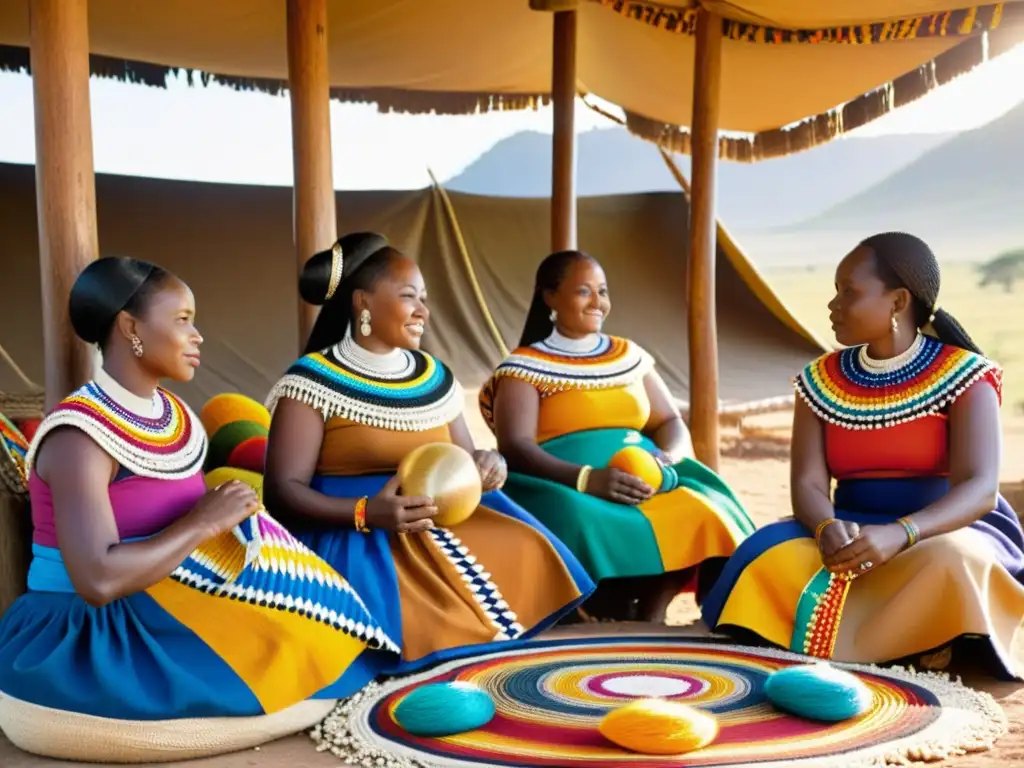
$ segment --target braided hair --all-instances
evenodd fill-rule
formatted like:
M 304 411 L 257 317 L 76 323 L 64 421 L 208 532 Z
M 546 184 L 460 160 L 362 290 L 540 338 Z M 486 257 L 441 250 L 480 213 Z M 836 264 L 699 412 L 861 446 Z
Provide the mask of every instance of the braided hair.
M 569 268 L 579 260 L 589 260 L 596 263 L 596 259 L 584 252 L 576 250 L 565 250 L 548 255 L 537 268 L 533 295 L 519 343 L 519 346 L 528 346 L 545 339 L 553 332 L 554 324 L 550 317 L 551 312 L 544 299 L 544 294 L 549 291 L 556 291 Z
M 911 310 L 915 327 L 919 329 L 930 323 L 939 341 L 979 354 L 983 354 L 959 322 L 947 311 L 937 307 L 940 284 L 940 270 L 938 262 L 930 247 L 921 239 L 913 235 L 901 232 L 887 232 L 874 235 L 862 241 L 861 245 L 871 250 L 874 258 L 876 273 L 888 290 L 904 288 L 911 294 Z

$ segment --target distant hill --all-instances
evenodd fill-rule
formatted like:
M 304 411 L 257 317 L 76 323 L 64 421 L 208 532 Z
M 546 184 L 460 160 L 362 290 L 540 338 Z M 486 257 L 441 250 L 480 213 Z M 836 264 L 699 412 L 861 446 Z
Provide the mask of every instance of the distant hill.
M 888 175 L 950 139 L 953 134 L 924 134 L 840 139 L 808 151 L 754 164 L 720 163 L 718 200 L 721 219 L 732 231 L 740 232 L 782 226 L 811 217 L 884 179 Z M 620 127 L 583 132 L 578 139 L 578 194 L 585 196 L 653 191 L 676 191 L 678 187 L 653 145 L 631 135 Z M 536 132 L 520 132 L 498 143 L 459 174 L 444 182 L 449 189 L 479 194 L 524 197 L 547 197 L 550 193 L 552 152 L 550 135 Z M 689 156 L 676 157 L 683 172 L 689 176 Z

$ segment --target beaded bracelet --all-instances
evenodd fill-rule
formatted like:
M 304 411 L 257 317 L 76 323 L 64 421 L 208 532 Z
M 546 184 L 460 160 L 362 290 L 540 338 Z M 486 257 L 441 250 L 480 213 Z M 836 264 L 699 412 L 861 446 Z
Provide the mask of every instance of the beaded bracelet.
M 828 518 L 818 523 L 815 530 L 814 535 L 815 540 L 818 541 L 820 537 L 823 532 L 830 524 L 838 522 L 838 519 L 834 518 Z
M 896 520 L 904 529 L 908 538 L 907 548 L 914 546 L 920 539 L 920 529 L 914 521 L 908 517 L 903 517 Z
M 581 493 L 585 493 L 586 491 L 592 469 L 591 465 L 585 465 L 580 468 L 576 483 L 576 490 Z
M 355 529 L 362 533 L 369 533 L 369 529 L 366 524 L 366 509 L 368 498 L 364 496 L 357 500 L 354 509 L 353 518 Z

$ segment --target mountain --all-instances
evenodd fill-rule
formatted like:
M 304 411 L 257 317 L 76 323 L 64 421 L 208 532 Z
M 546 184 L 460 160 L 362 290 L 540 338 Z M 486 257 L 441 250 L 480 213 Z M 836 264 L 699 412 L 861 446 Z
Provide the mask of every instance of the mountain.
M 723 162 L 719 165 L 718 198 L 720 216 L 728 228 L 740 233 L 785 225 L 808 218 L 883 180 L 886 176 L 948 140 L 954 134 L 922 134 L 859 138 L 843 138 L 801 153 L 752 164 Z M 584 196 L 678 190 L 678 186 L 653 145 L 629 134 L 624 128 L 595 129 L 578 135 L 577 194 Z M 550 135 L 536 132 L 521 132 L 502 140 L 457 175 L 444 182 L 448 189 L 478 194 L 523 197 L 547 197 L 550 193 L 552 152 Z M 684 174 L 689 175 L 689 156 L 675 157 Z
M 866 235 L 887 230 L 905 230 L 924 238 L 943 261 L 975 261 L 991 258 L 1004 251 L 1024 247 L 1024 154 L 1020 144 L 1024 131 L 1024 103 L 986 125 L 959 134 L 896 170 L 880 181 L 805 219 L 769 229 L 744 233 L 743 243 L 760 261 L 774 266 L 833 262 Z

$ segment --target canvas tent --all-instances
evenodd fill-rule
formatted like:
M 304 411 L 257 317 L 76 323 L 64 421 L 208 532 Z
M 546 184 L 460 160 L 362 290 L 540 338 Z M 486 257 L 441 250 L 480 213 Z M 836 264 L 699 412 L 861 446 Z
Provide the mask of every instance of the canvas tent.
M 291 234 L 291 192 L 288 188 L 199 183 L 97 175 L 99 233 L 107 254 L 131 255 L 154 261 L 183 276 L 197 296 L 199 325 L 205 337 L 203 364 L 194 383 L 179 390 L 195 408 L 220 391 L 239 391 L 260 399 L 293 358 L 296 320 Z M 478 386 L 502 357 L 471 284 L 477 279 L 486 309 L 506 344 L 514 347 L 528 307 L 536 264 L 546 253 L 548 201 L 451 194 L 450 199 L 471 264 L 466 268 L 454 226 L 437 189 L 337 193 L 340 231 L 376 229 L 418 258 L 427 281 L 432 317 L 427 347 L 451 365 L 465 386 Z M 686 311 L 683 289 L 686 281 L 687 211 L 682 194 L 656 193 L 581 199 L 580 244 L 595 254 L 607 268 L 614 306 L 608 329 L 635 339 L 653 352 L 674 394 L 681 399 L 688 395 Z M 722 399 L 731 405 L 788 395 L 791 376 L 821 348 L 789 318 L 777 316 L 750 288 L 729 258 L 718 260 L 719 324 Z M 30 378 L 41 381 L 43 363 L 34 177 L 31 166 L 0 165 L 0 219 L 4 220 L 0 273 L 5 298 L 0 304 L 0 341 Z M 1 370 L 0 390 L 22 388 L 10 370 Z
M 758 0 L 652 1 L 598 0 L 328 0 L 328 76 L 336 99 L 377 102 L 384 109 L 419 112 L 469 113 L 479 109 L 528 107 L 549 96 L 552 78 L 552 14 L 530 10 L 577 10 L 576 87 L 620 106 L 631 116 L 631 126 L 649 138 L 664 136 L 665 126 L 691 126 L 694 76 L 694 31 L 697 6 L 722 16 L 724 24 L 719 129 L 763 134 L 755 145 L 730 144 L 729 155 L 748 159 L 805 148 L 869 121 L 980 63 L 986 54 L 980 33 L 990 30 L 987 55 L 996 55 L 1018 39 L 1014 27 L 1024 6 L 1020 1 L 967 7 L 956 0 Z M 141 3 L 136 0 L 89 0 L 89 36 L 95 72 L 161 85 L 168 66 L 215 74 L 222 81 L 274 91 L 284 88 L 288 77 L 285 3 L 278 0 L 169 0 Z M 0 67 L 19 68 L 28 66 L 29 2 L 0 2 Z M 796 132 L 774 130 L 809 118 Z

